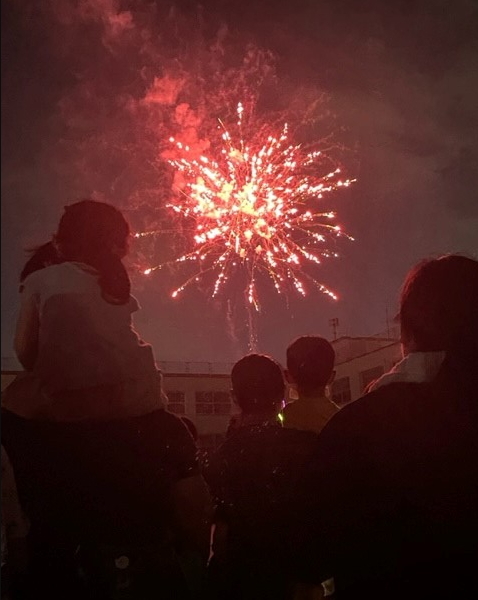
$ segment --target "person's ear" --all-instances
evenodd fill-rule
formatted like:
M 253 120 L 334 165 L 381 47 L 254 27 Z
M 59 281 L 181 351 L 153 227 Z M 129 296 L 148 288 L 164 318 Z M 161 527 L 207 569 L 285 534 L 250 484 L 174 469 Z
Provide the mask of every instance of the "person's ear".
M 335 379 L 336 373 L 336 372 L 337 371 L 333 370 L 329 379 L 327 383 L 327 385 L 331 385 Z

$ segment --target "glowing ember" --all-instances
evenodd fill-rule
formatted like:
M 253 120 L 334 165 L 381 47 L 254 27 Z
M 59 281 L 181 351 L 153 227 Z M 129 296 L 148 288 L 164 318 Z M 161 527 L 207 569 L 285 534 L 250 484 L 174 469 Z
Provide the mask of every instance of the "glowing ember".
M 188 147 L 171 136 L 170 140 L 180 157 L 169 161 L 176 170 L 176 202 L 168 206 L 184 218 L 192 221 L 194 229 L 194 247 L 190 252 L 176 259 L 175 263 L 189 261 L 198 262 L 198 272 L 172 292 L 173 298 L 208 272 L 215 273 L 212 295 L 216 296 L 227 281 L 240 269 L 245 269 L 248 280 L 246 292 L 248 302 L 258 310 L 257 280 L 260 274 L 266 274 L 272 281 L 278 294 L 291 287 L 303 296 L 306 292 L 305 280 L 312 282 L 319 290 L 336 300 L 336 294 L 303 270 L 306 264 L 320 264 L 323 257 L 338 256 L 326 246 L 329 238 L 345 235 L 339 226 L 332 222 L 335 216 L 333 212 L 318 212 L 313 208 L 324 195 L 338 188 L 349 186 L 353 180 L 341 179 L 339 167 L 324 175 L 317 175 L 323 157 L 319 151 L 306 152 L 300 145 L 289 145 L 287 123 L 278 135 L 258 131 L 247 141 L 241 136 L 243 107 L 239 102 L 237 109 L 237 143 L 223 124 L 222 142 L 218 157 L 198 156 Z M 165 265 L 145 269 L 145 275 Z

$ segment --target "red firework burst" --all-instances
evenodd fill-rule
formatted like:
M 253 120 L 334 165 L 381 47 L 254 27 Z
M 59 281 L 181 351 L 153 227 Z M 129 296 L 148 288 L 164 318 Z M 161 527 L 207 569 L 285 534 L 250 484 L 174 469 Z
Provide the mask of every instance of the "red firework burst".
M 215 157 L 205 154 L 199 156 L 188 147 L 171 136 L 170 141 L 179 157 L 168 161 L 176 170 L 174 190 L 176 199 L 167 207 L 191 223 L 194 232 L 191 251 L 175 259 L 173 263 L 193 262 L 198 265 L 196 272 L 172 292 L 173 298 L 210 272 L 215 274 L 212 296 L 217 296 L 227 281 L 240 269 L 248 273 L 246 293 L 249 304 L 259 309 L 257 281 L 262 274 L 271 279 L 278 294 L 292 288 L 302 295 L 306 294 L 305 279 L 335 300 L 336 294 L 306 271 L 307 265 L 320 265 L 323 257 L 338 256 L 331 248 L 330 241 L 338 236 L 350 237 L 334 222 L 335 213 L 318 209 L 323 197 L 336 189 L 349 186 L 354 180 L 341 178 L 339 167 L 324 173 L 324 164 L 329 164 L 319 151 L 291 143 L 287 123 L 277 133 L 259 128 L 245 140 L 242 131 L 243 107 L 240 102 L 237 107 L 237 135 L 233 136 L 223 123 L 219 122 L 222 129 L 221 144 Z M 144 269 L 146 275 L 166 265 L 162 264 Z M 137 233 L 138 238 L 153 233 Z

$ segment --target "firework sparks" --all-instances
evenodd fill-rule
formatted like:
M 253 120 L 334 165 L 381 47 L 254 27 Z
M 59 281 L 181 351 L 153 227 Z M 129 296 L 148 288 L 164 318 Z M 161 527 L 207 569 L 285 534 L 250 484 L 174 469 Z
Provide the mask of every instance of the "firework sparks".
M 171 293 L 173 298 L 208 273 L 214 272 L 213 297 L 218 295 L 228 280 L 240 269 L 246 270 L 247 278 L 246 298 L 251 305 L 259 309 L 257 281 L 264 274 L 271 279 L 278 294 L 293 288 L 302 296 L 306 295 L 306 280 L 335 300 L 337 295 L 305 271 L 306 265 L 319 265 L 324 257 L 337 256 L 328 244 L 332 237 L 347 236 L 335 222 L 334 212 L 319 212 L 313 209 L 326 194 L 338 188 L 349 186 L 353 180 L 340 178 L 339 167 L 323 175 L 317 175 L 323 157 L 320 151 L 305 151 L 301 145 L 290 144 L 287 123 L 278 134 L 257 132 L 246 141 L 242 135 L 243 106 L 240 102 L 237 107 L 237 125 L 238 134 L 235 138 L 222 123 L 222 142 L 218 158 L 194 154 L 189 147 L 173 137 L 169 140 L 180 157 L 170 160 L 180 181 L 175 187 L 177 198 L 169 208 L 186 220 L 191 220 L 194 233 L 192 250 L 176 259 L 173 263 L 194 262 L 199 266 L 196 273 Z M 165 265 L 146 268 L 143 274 L 149 274 Z

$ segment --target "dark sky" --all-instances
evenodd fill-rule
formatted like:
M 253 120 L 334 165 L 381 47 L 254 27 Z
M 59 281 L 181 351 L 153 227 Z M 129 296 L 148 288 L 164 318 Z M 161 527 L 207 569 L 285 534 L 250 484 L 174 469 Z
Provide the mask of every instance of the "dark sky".
M 335 200 L 341 221 L 357 241 L 340 245 L 340 258 L 326 264 L 320 277 L 341 296 L 337 304 L 316 293 L 304 299 L 291 298 L 288 304 L 270 295 L 258 318 L 259 348 L 283 360 L 285 345 L 296 335 L 312 332 L 330 336 L 329 318 L 339 317 L 341 334 L 369 335 L 385 329 L 386 314 L 393 315 L 400 284 L 408 268 L 423 257 L 454 251 L 478 256 L 478 2 L 474 0 L 388 0 L 296 0 L 292 2 L 219 0 L 204 2 L 199 10 L 195 2 L 177 1 L 171 13 L 170 3 L 104 0 L 2 0 L 2 357 L 10 356 L 17 303 L 17 277 L 25 258 L 24 250 L 47 239 L 53 232 L 63 205 L 94 192 L 128 210 L 128 200 L 142 195 L 137 182 L 142 181 L 140 132 L 121 120 L 125 98 L 133 99 L 138 108 L 145 93 L 145 82 L 160 74 L 165 45 L 165 16 L 207 39 L 214 40 L 220 28 L 235 40 L 235 47 L 253 42 L 275 53 L 278 77 L 292 87 L 324 90 L 350 151 L 349 175 L 358 179 L 348 196 Z M 167 296 L 172 284 L 157 274 L 146 281 L 134 279 L 136 294 L 143 308 L 135 323 L 142 336 L 153 344 L 159 360 L 230 361 L 245 351 L 243 316 L 233 312 L 229 321 L 223 304 L 213 302 L 196 289 L 174 302 Z M 174 48 L 170 48 L 169 64 L 174 64 Z M 142 115 L 136 111 L 136 125 Z

